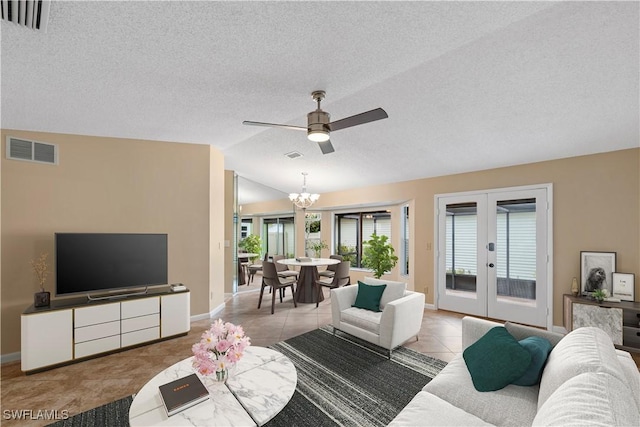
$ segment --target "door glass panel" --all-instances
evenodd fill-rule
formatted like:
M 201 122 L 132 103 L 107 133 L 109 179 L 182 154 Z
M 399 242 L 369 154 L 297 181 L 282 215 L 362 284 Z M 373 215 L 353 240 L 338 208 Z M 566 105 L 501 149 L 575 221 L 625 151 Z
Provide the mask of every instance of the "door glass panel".
M 477 251 L 478 229 L 477 204 L 474 202 L 461 204 L 446 204 L 446 227 L 445 250 L 446 284 L 446 293 L 451 294 L 458 294 L 462 296 L 475 296 L 477 289 Z
M 496 239 L 496 267 L 498 300 L 505 302 L 523 303 L 535 306 L 536 300 L 536 198 L 528 199 L 498 201 L 496 205 L 497 234 Z
M 295 226 L 294 219 L 290 217 L 284 218 L 269 218 L 264 220 L 264 234 L 266 237 L 266 251 L 270 256 L 277 255 L 283 255 L 292 257 L 294 253 L 295 232 Z
M 358 254 L 357 250 L 358 242 L 359 220 L 359 216 L 345 216 L 347 215 L 339 217 L 337 224 L 337 242 L 338 240 L 337 254 L 342 255 L 344 260 L 350 261 L 351 267 L 358 267 Z

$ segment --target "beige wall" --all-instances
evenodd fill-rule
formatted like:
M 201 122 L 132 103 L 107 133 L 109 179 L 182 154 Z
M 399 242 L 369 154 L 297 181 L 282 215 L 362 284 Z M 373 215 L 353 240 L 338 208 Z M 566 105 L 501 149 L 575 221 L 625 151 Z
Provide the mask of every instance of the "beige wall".
M 2 149 L 4 154 L 7 135 L 57 144 L 59 151 L 59 165 L 50 165 L 8 160 L 3 154 L 1 162 L 2 193 L 1 198 L 1 311 L 2 323 L 1 354 L 6 355 L 20 350 L 20 315 L 33 301 L 33 293 L 39 290 L 29 262 L 45 250 L 53 258 L 55 232 L 161 232 L 169 235 L 169 282 L 183 282 L 191 289 L 191 315 L 206 313 L 223 302 L 224 261 L 220 247 L 224 240 L 224 224 L 219 212 L 224 204 L 224 160 L 222 154 L 208 145 L 185 144 L 6 130 L 2 130 Z M 55 294 L 54 275 L 48 277 L 45 289 Z
M 549 183 L 553 183 L 553 222 L 554 232 L 553 255 L 553 324 L 562 326 L 562 294 L 570 292 L 571 281 L 574 276 L 579 278 L 580 251 L 617 251 L 617 271 L 640 274 L 640 177 L 639 173 L 640 149 L 619 151 L 448 176 L 411 181 L 323 194 L 314 208 L 331 210 L 334 206 L 377 204 L 388 202 L 395 219 L 393 242 L 394 248 L 399 248 L 399 206 L 401 201 L 408 201 L 410 207 L 411 253 L 411 273 L 408 281 L 416 290 L 424 292 L 428 303 L 433 303 L 434 287 L 434 196 L 438 194 Z M 243 206 L 243 214 L 250 215 L 283 209 L 289 201 L 282 201 Z M 636 280 L 636 300 L 640 300 L 640 280 Z M 363 272 L 352 272 L 352 281 L 363 276 Z M 323 239 L 331 240 L 325 233 L 323 215 Z M 398 278 L 397 269 L 388 278 Z

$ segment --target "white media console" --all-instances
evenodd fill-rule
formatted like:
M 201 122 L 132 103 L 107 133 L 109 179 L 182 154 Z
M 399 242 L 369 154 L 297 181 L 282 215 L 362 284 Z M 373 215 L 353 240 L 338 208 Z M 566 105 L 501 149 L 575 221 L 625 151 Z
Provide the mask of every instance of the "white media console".
M 95 356 L 188 333 L 190 329 L 190 292 L 186 290 L 176 292 L 163 288 L 150 289 L 148 293 L 114 300 L 89 301 L 85 298 L 54 300 L 49 307 L 37 308 L 31 306 L 21 315 L 21 370 L 27 373 L 31 373 Z

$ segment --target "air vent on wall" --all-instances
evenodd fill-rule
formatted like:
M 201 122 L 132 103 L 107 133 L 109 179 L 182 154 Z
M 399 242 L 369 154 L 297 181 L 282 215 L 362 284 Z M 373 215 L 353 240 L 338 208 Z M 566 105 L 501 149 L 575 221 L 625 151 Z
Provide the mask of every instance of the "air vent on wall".
M 13 137 L 7 137 L 7 149 L 6 151 L 7 159 L 20 160 L 40 163 L 57 164 L 58 160 L 57 146 L 53 144 L 39 142 L 15 138 Z
M 27 27 L 28 28 L 41 31 L 46 32 L 49 16 L 50 4 L 50 0 L 1 0 L 1 11 L 3 20 Z

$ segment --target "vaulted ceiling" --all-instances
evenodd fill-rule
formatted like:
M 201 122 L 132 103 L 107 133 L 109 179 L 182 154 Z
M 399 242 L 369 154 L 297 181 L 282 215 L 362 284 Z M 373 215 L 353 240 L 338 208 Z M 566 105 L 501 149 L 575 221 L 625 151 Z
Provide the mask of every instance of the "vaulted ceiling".
M 472 171 L 640 146 L 639 67 L 639 2 L 257 2 L 157 1 L 135 2 L 97 1 L 75 2 L 53 1 L 46 33 L 2 21 L 1 86 L 3 128 L 216 145 L 225 154 L 225 166 L 240 175 L 241 203 L 284 197 L 287 192 L 299 191 L 303 172 L 308 172 L 308 189 L 320 193 L 357 187 Z M 243 119 L 306 126 L 306 114 L 316 108 L 310 92 L 320 89 L 328 92 L 322 106 L 335 120 L 382 106 L 390 118 L 334 132 L 330 137 L 336 152 L 326 155 L 301 132 L 278 128 L 243 126 Z M 303 155 L 292 160 L 284 155 L 294 150 Z

